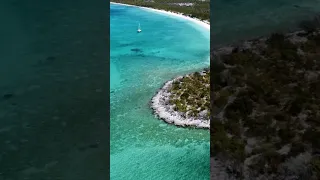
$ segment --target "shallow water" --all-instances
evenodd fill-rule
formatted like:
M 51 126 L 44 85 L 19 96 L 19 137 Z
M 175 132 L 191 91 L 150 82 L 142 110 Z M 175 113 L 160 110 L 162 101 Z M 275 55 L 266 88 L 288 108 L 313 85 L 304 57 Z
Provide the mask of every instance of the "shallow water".
M 211 2 L 211 41 L 213 42 L 213 46 L 224 44 L 258 36 L 266 35 L 274 31 L 286 32 L 296 29 L 298 23 L 302 20 L 313 18 L 315 14 L 320 13 L 320 1 L 316 0 L 305 0 L 303 1 L 297 0 L 224 0 L 215 0 Z
M 209 179 L 209 131 L 205 130 L 181 128 L 167 124 L 155 118 L 149 106 L 150 100 L 163 83 L 177 76 L 205 68 L 209 66 L 209 39 L 210 33 L 193 23 L 166 15 L 152 12 L 138 8 L 115 5 L 111 5 L 110 27 L 111 40 L 111 64 L 110 68 L 111 76 L 110 82 L 111 88 L 110 130 L 111 138 L 111 179 Z M 139 21 L 141 25 L 142 33 L 136 33 Z

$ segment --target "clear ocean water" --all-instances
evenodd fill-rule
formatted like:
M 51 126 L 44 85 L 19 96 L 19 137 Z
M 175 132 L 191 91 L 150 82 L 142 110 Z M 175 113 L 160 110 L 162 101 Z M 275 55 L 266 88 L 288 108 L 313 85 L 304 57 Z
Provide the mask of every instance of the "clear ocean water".
M 320 1 L 318 0 L 259 0 L 213 0 L 210 5 L 211 7 L 211 30 L 212 28 L 211 36 L 212 46 L 216 46 L 222 44 L 230 43 L 251 38 L 267 35 L 274 31 L 281 32 L 286 32 L 296 30 L 299 23 L 303 20 L 311 19 L 320 12 Z
M 30 1 L 0 1 L 0 21 L 4 23 L 0 30 L 1 37 L 0 46 L 0 180 L 47 180 L 51 179 L 78 180 L 106 180 L 108 176 L 108 160 L 109 154 L 108 119 L 107 110 L 109 106 L 108 99 L 109 88 L 107 79 L 109 75 L 108 68 L 108 40 L 109 28 L 108 13 L 109 3 L 104 1 L 91 1 L 80 0 L 75 3 L 71 0 L 62 0 L 48 1 L 36 0 Z
M 183 75 L 209 66 L 209 45 L 210 32 L 191 22 L 166 15 L 139 8 L 110 4 L 110 49 L 111 70 L 110 83 L 111 87 L 110 94 L 110 112 L 111 174 L 111 180 L 127 180 L 131 179 L 138 180 L 161 180 L 178 180 L 209 179 L 210 175 L 209 155 L 210 151 L 210 139 L 208 130 L 181 128 L 167 124 L 155 117 L 149 106 L 150 100 L 160 87 L 167 81 L 179 75 Z M 138 23 L 141 24 L 142 33 L 137 33 Z

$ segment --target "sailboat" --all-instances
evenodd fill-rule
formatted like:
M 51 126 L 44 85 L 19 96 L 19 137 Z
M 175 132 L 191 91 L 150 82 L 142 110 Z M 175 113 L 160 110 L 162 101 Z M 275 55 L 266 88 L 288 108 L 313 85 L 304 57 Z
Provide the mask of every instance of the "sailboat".
M 140 27 L 140 22 L 138 28 L 137 32 L 140 33 L 142 31 Z

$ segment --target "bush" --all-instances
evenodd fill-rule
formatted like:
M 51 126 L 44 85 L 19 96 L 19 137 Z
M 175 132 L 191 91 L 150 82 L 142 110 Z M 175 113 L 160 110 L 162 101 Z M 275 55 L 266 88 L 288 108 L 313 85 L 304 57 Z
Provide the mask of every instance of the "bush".
M 225 68 L 222 62 L 221 62 L 217 60 L 211 60 L 210 63 L 210 70 L 211 72 L 219 74 L 221 72 L 225 69 Z
M 299 96 L 295 98 L 292 102 L 290 106 L 290 108 L 288 108 L 288 113 L 290 113 L 290 114 L 295 116 L 299 114 L 301 112 L 304 102 L 305 104 L 305 99 L 303 97 L 299 97 Z
M 315 61 L 314 63 L 313 59 L 307 58 L 304 63 L 304 67 L 309 70 L 313 70 L 311 69 L 315 68 Z
M 177 103 L 176 106 L 178 111 L 183 112 L 183 113 L 187 112 L 186 106 L 181 103 Z
M 318 34 L 316 35 L 312 35 L 307 38 L 311 41 L 314 41 L 315 44 L 319 46 L 320 44 L 320 35 Z
M 317 176 L 320 177 L 320 158 L 318 157 L 316 157 L 311 160 L 311 165 L 312 169 Z
M 229 145 L 228 150 L 231 152 L 231 156 L 237 160 L 241 162 L 243 162 L 245 159 L 245 146 L 244 144 L 240 139 L 232 138 Z
M 274 95 L 273 92 L 270 92 L 264 95 L 264 100 L 267 104 L 272 105 L 279 105 L 279 98 Z
M 276 172 L 278 168 L 279 164 L 280 165 L 283 161 L 284 163 L 285 157 L 280 154 L 276 151 L 275 150 L 271 150 L 266 152 L 263 154 L 264 160 L 265 158 L 269 166 L 268 171 L 271 172 Z
M 224 152 L 227 148 L 229 146 L 230 140 L 227 136 L 224 130 L 220 129 L 218 131 L 215 127 L 216 131 L 214 130 L 211 131 L 211 142 L 213 146 L 212 147 L 215 152 L 215 153 Z
M 219 96 L 215 96 L 214 99 L 213 103 L 217 106 L 220 107 L 224 107 L 222 106 L 226 105 L 227 102 L 230 95 L 231 95 L 229 91 L 227 90 L 222 90 L 219 92 Z
M 295 61 L 299 59 L 300 58 L 295 49 L 287 49 L 282 51 L 281 50 L 281 55 L 282 59 L 291 61 Z
M 279 130 L 278 133 L 279 137 L 280 137 L 282 142 L 285 143 L 290 143 L 292 139 L 295 135 L 295 134 L 294 130 L 292 130 L 287 126 L 288 127 Z
M 301 49 L 305 52 L 310 52 L 315 53 L 317 48 L 317 45 L 315 41 L 310 40 L 305 43 L 301 45 Z
M 227 108 L 226 110 L 225 108 L 225 117 L 229 120 L 227 121 L 231 121 L 238 122 L 240 118 L 240 114 L 239 111 L 235 110 L 232 110 Z
M 275 49 L 279 50 L 277 51 L 283 52 L 283 50 L 289 50 L 296 51 L 297 49 L 296 45 L 292 44 L 289 40 L 286 40 L 284 34 L 277 33 L 273 33 L 275 34 L 272 34 L 266 42 L 266 43 L 268 46 L 268 48 Z
M 287 122 L 290 118 L 286 113 L 282 112 L 277 112 L 274 116 L 274 118 L 278 121 Z
M 231 104 L 230 103 L 226 109 L 226 116 L 228 118 L 227 116 L 230 115 L 230 116 L 235 113 L 238 115 L 240 115 L 237 119 L 246 117 L 250 114 L 251 114 L 253 106 L 252 102 L 247 98 L 243 97 L 237 97 Z
M 239 161 L 243 161 L 245 157 L 244 146 L 243 142 L 239 139 L 233 138 L 231 139 L 228 137 L 224 127 L 225 125 L 220 122 L 219 120 L 215 119 L 211 121 L 211 130 L 210 128 L 211 134 L 211 138 L 210 143 L 211 141 L 211 154 L 215 155 L 220 152 L 225 153 L 229 155 L 235 159 Z
M 303 143 L 301 142 L 294 142 L 291 144 L 291 148 L 289 153 L 288 154 L 289 157 L 293 156 L 294 157 L 301 153 L 303 153 L 305 151 L 305 147 Z
M 241 135 L 240 128 L 240 126 L 238 122 L 232 121 L 227 121 L 225 125 L 225 128 L 227 132 L 238 137 Z
M 311 143 L 313 148 L 320 148 L 320 139 L 318 138 L 314 138 L 316 137 L 320 137 L 320 132 L 312 128 L 307 128 L 302 137 L 303 141 L 310 143 Z
M 271 34 L 271 35 L 266 42 L 269 47 L 273 48 L 277 48 L 278 46 L 283 44 L 285 40 L 285 36 L 283 34 L 279 33 L 275 33 Z

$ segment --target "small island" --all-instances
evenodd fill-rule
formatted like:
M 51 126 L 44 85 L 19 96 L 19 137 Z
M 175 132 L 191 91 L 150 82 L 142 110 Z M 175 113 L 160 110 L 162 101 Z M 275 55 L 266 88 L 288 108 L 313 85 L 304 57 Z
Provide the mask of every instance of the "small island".
M 168 123 L 172 123 L 178 126 L 189 126 L 199 128 L 210 128 L 210 69 L 206 69 L 200 72 L 197 72 L 183 76 L 180 76 L 172 80 L 165 83 L 165 84 L 152 99 L 151 106 L 157 116 L 162 119 Z
M 313 22 L 304 22 L 300 24 L 304 30 L 286 34 L 274 33 L 267 37 L 263 37 L 214 50 L 214 57 L 211 66 L 216 70 L 212 70 L 213 96 L 211 138 L 211 170 L 212 178 L 235 179 L 316 179 L 320 178 L 320 85 L 320 31 L 318 22 L 316 18 Z

